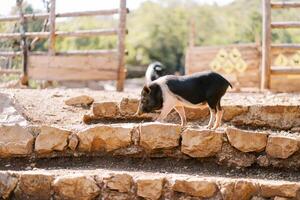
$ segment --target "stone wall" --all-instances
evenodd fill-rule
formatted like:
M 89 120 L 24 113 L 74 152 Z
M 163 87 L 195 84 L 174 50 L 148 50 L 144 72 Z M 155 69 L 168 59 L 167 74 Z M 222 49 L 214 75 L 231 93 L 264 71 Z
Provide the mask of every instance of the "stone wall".
M 151 123 L 131 124 L 117 124 L 107 125 L 101 124 L 89 126 L 83 129 L 69 130 L 52 126 L 34 126 L 22 127 L 17 125 L 13 126 L 0 126 L 0 157 L 44 157 L 82 155 L 93 155 L 98 156 L 106 154 L 113 156 L 114 155 L 142 157 L 175 157 L 183 159 L 202 159 L 209 158 L 220 164 L 232 166 L 247 167 L 256 163 L 261 166 L 266 167 L 271 165 L 276 167 L 295 168 L 300 168 L 300 153 L 299 149 L 300 141 L 298 136 L 294 134 L 272 132 L 270 131 L 253 131 L 238 129 L 233 127 L 229 127 L 224 130 L 215 131 L 204 129 L 196 129 L 188 128 L 184 130 L 178 125 L 172 124 Z
M 252 105 L 223 105 L 224 112 L 223 121 L 228 122 L 236 126 L 261 127 L 266 127 L 285 130 L 296 129 L 300 130 L 300 105 L 266 105 L 262 104 Z M 124 98 L 119 102 L 102 102 L 94 103 L 92 107 L 92 114 L 84 117 L 84 122 L 89 123 L 93 120 L 99 120 L 103 119 L 110 120 L 120 119 L 137 120 L 149 119 L 153 120 L 159 115 L 154 113 L 150 114 L 146 114 L 140 117 L 133 116 L 137 110 L 139 102 L 137 99 L 132 99 Z M 208 108 L 198 109 L 186 108 L 186 115 L 188 120 L 200 122 L 207 121 L 209 118 L 209 112 Z M 176 112 L 172 112 L 167 119 L 167 121 L 179 121 L 179 117 Z
M 161 174 L 122 172 L 117 173 L 113 172 L 102 172 L 96 173 L 92 172 L 84 173 L 78 172 L 74 174 L 64 173 L 66 174 L 43 172 L 0 172 L 0 196 L 4 199 L 15 199 L 20 200 L 29 199 L 33 200 L 48 199 L 72 199 L 81 200 L 104 199 L 113 199 L 117 200 L 128 199 L 148 199 L 152 200 L 165 199 L 191 199 L 195 200 L 210 199 L 256 200 L 279 199 L 295 199 L 299 196 L 300 187 L 299 183 L 284 181 L 270 181 L 205 177 L 194 177 L 186 175 L 179 176 Z

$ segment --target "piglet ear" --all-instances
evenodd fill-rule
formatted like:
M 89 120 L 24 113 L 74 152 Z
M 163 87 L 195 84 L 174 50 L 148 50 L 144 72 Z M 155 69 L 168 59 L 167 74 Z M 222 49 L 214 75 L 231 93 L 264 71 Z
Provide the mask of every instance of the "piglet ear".
M 149 94 L 151 90 L 148 86 L 144 86 L 143 91 L 143 93 Z
M 156 71 L 162 71 L 163 70 L 161 66 L 156 65 L 154 68 Z

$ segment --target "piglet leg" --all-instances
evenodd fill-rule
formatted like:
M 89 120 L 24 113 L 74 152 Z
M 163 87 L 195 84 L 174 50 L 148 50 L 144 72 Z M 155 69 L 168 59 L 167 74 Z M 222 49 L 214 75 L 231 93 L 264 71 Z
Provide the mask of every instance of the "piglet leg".
M 210 119 L 208 125 L 207 124 L 206 128 L 211 129 L 213 125 L 214 117 L 215 113 L 216 114 L 215 110 L 214 110 L 210 108 L 209 107 L 210 115 Z
M 156 120 L 156 121 L 160 122 L 164 122 L 163 121 L 171 111 L 174 107 L 174 104 L 170 104 L 166 103 L 166 105 L 164 105 L 160 114 Z
M 179 115 L 181 119 L 181 126 L 185 126 L 187 123 L 186 118 L 185 111 L 183 106 L 176 106 L 175 109 Z
M 214 130 L 220 126 L 223 114 L 223 110 L 218 110 L 216 116 L 216 120 L 214 125 L 212 129 Z

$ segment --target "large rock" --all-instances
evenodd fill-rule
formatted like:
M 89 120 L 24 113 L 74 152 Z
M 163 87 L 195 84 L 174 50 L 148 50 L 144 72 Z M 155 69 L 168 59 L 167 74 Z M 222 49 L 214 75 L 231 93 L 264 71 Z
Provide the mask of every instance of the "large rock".
M 118 103 L 116 102 L 102 102 L 100 103 L 93 103 L 93 107 L 92 108 L 93 114 L 97 117 L 115 117 L 119 115 L 119 110 Z
M 122 99 L 120 103 L 120 111 L 122 115 L 124 115 L 128 116 L 133 115 L 137 112 L 139 104 L 139 100 L 137 99 L 122 98 Z
M 264 132 L 260 132 L 248 131 L 243 130 L 234 128 L 227 128 L 226 131 L 227 136 L 231 145 L 243 152 L 260 152 L 264 150 L 266 146 L 267 142 L 268 134 Z
M 79 141 L 78 136 L 75 134 L 71 134 L 71 136 L 70 134 L 68 138 L 69 140 L 68 146 L 71 150 L 75 151 L 78 145 Z
M 197 197 L 208 198 L 213 197 L 217 190 L 217 185 L 213 182 L 212 181 L 193 179 L 195 180 L 191 179 L 189 180 L 176 180 L 175 183 L 172 188 L 174 191 L 181 192 Z
M 129 146 L 131 143 L 131 132 L 133 128 L 131 125 L 98 125 L 80 132 L 77 134 L 79 139 L 79 147 L 78 147 L 80 151 L 86 151 L 90 152 L 104 150 L 108 151 L 112 151 L 120 148 Z
M 165 148 L 173 148 L 178 146 L 179 144 L 180 135 L 181 127 L 177 125 L 170 124 L 152 123 L 146 123 L 141 125 L 140 132 L 140 146 L 144 147 L 145 149 L 150 150 Z
M 297 196 L 297 192 L 300 191 L 300 184 L 298 183 L 287 183 L 280 181 L 275 181 L 273 182 L 268 182 L 262 183 L 260 184 L 261 194 L 264 197 L 273 197 L 277 196 L 284 197 L 292 198 Z
M 137 195 L 146 199 L 155 200 L 159 199 L 161 197 L 163 188 L 164 179 L 140 179 L 136 181 L 137 185 Z
M 22 126 L 26 126 L 28 123 L 28 122 L 24 117 L 22 113 L 22 109 L 20 105 L 16 102 L 15 102 L 13 95 L 2 93 L 0 93 L 0 124 L 5 125 L 13 125 L 17 124 Z
M 224 106 L 223 109 L 224 107 L 224 111 L 223 120 L 225 121 L 229 121 L 238 116 L 247 112 L 248 111 L 248 107 L 246 106 L 238 106 L 234 105 L 236 106 Z
M 91 97 L 86 95 L 80 95 L 82 96 L 78 96 L 70 98 L 65 101 L 65 104 L 71 106 L 87 106 L 91 105 L 94 101 L 95 100 Z
M 252 199 L 250 198 L 258 193 L 258 189 L 254 184 L 254 183 L 247 181 L 240 180 L 235 182 L 221 181 L 217 184 L 219 184 L 220 191 L 224 200 L 247 200 Z
M 41 131 L 37 137 L 35 143 L 35 151 L 42 154 L 45 153 L 49 153 L 53 151 L 62 151 L 67 147 L 68 143 L 68 138 L 71 133 L 70 131 L 65 130 L 54 127 L 48 126 L 41 126 Z
M 22 156 L 30 154 L 32 152 L 32 148 L 34 139 L 33 135 L 27 130 L 24 128 L 18 125 L 10 126 L 0 125 L 0 157 L 17 156 Z
M 130 175 L 126 174 L 111 174 L 110 177 L 104 179 L 104 181 L 108 188 L 112 189 L 113 190 L 117 190 L 119 192 L 130 192 L 131 187 L 133 182 L 133 178 Z
M 224 164 L 229 166 L 247 167 L 251 166 L 256 160 L 256 156 L 252 154 L 248 153 L 245 153 L 238 150 L 233 147 L 228 143 L 223 143 L 221 151 L 216 155 L 217 159 L 219 164 Z
M 186 116 L 188 120 L 199 120 L 201 121 L 207 119 L 207 118 L 209 115 L 209 111 L 208 107 L 203 106 L 199 108 L 190 108 L 186 107 L 184 108 L 185 110 Z
M 11 193 L 15 188 L 18 182 L 18 179 L 9 174 L 4 172 L 0 172 L 0 198 L 1 196 L 4 200 L 5 199 L 9 198 Z
M 100 188 L 97 185 L 94 179 L 90 177 L 81 175 L 71 175 L 69 176 L 62 176 L 55 179 L 53 183 L 53 188 L 57 199 L 72 200 L 74 199 L 79 200 L 91 200 L 98 196 L 100 192 Z
M 269 105 L 271 106 L 264 105 L 261 105 L 257 106 L 250 106 L 248 112 L 244 114 L 238 116 L 232 119 L 232 123 L 236 125 L 246 125 L 257 126 L 255 127 L 262 126 L 260 127 L 266 126 L 279 129 L 291 129 L 292 127 L 296 127 L 300 125 L 300 106 L 294 105 Z
M 182 140 L 181 151 L 186 154 L 192 157 L 207 157 L 212 156 L 219 152 L 221 150 L 222 146 L 222 133 L 209 130 L 205 130 L 187 129 L 182 134 Z
M 266 149 L 267 154 L 272 157 L 277 158 L 285 159 L 289 157 L 299 150 L 299 142 L 295 138 L 284 136 L 269 136 L 267 144 Z
M 51 191 L 51 184 L 54 179 L 54 177 L 50 175 L 40 174 L 22 174 L 19 179 L 19 183 L 14 192 L 17 199 L 43 200 L 50 199 L 52 194 Z

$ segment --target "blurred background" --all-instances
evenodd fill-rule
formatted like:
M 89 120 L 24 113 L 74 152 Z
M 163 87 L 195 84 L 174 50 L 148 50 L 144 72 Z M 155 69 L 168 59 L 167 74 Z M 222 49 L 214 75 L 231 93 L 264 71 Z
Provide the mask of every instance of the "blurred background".
M 261 0 L 149 0 L 128 0 L 127 6 L 130 10 L 127 20 L 127 28 L 129 32 L 126 38 L 126 48 L 128 51 L 128 56 L 126 56 L 126 63 L 128 70 L 127 77 L 132 78 L 142 76 L 148 64 L 153 61 L 159 60 L 166 66 L 169 73 L 173 73 L 177 71 L 183 72 L 185 60 L 185 51 L 188 45 L 190 30 L 190 21 L 194 18 L 195 26 L 195 46 L 222 45 L 244 43 L 260 43 L 261 39 L 261 25 L 262 21 L 261 10 Z M 75 50 L 106 49 L 111 49 L 116 47 L 116 37 L 110 36 L 95 36 L 84 38 L 58 38 L 56 42 L 56 51 Z M 112 17 L 100 16 L 98 17 L 62 18 L 57 20 L 57 25 L 56 29 L 64 31 L 81 30 L 98 28 L 117 27 L 117 18 L 113 16 Z M 57 0 L 56 8 L 57 12 L 65 12 L 91 10 L 117 8 L 119 4 L 118 0 L 103 1 L 95 0 Z M 272 32 L 273 42 L 290 43 L 300 43 L 300 29 L 287 29 Z M 48 0 L 26 0 L 23 4 L 23 9 L 25 13 L 33 13 L 46 12 L 48 8 Z M 287 10 L 277 10 L 272 13 L 272 19 L 291 20 L 296 21 L 300 19 L 299 11 L 292 9 Z M 16 0 L 0 0 L 0 15 L 10 15 L 17 14 L 16 4 Z M 18 23 L 12 22 L 0 23 L 0 32 L 19 32 Z M 0 40 L 0 50 L 4 51 L 12 48 L 17 51 L 20 47 L 18 43 L 10 40 Z M 28 31 L 38 32 L 42 30 L 43 26 L 43 20 L 38 20 L 28 21 Z M 32 50 L 46 51 L 48 44 L 46 40 L 40 40 L 35 45 Z M 8 64 L 15 68 L 20 68 L 20 60 L 15 60 Z M 0 62 L 8 62 L 6 61 L 0 59 Z

